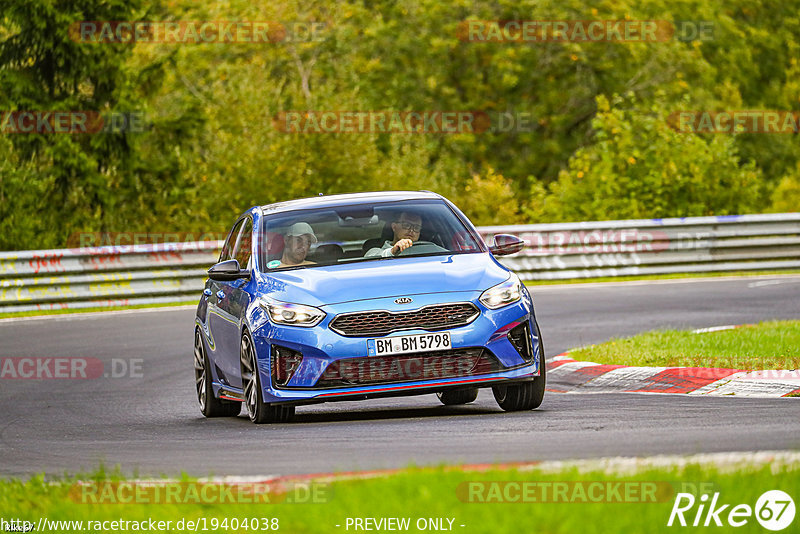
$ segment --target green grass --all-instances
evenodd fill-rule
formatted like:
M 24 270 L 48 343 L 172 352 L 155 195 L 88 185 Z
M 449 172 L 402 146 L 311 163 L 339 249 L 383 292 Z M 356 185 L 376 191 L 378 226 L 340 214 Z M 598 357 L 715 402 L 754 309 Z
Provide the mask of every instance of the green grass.
M 197 299 L 190 301 L 179 301 L 162 303 L 140 304 L 121 306 L 109 306 L 91 307 L 75 309 L 61 309 L 13 312 L 0 313 L 0 319 L 7 318 L 70 314 L 95 312 L 114 311 L 133 309 L 158 308 L 180 306 L 190 304 L 197 304 Z
M 675 280 L 701 278 L 740 277 L 796 274 L 800 274 L 800 270 L 781 270 L 779 271 L 740 271 L 705 273 L 692 273 L 653 275 L 622 276 L 610 277 L 577 278 L 565 280 L 528 280 L 523 282 L 528 286 L 595 283 L 635 281 L 660 280 Z
M 416 521 L 420 518 L 453 518 L 453 532 L 462 533 L 612 533 L 695 532 L 691 527 L 666 527 L 677 492 L 700 494 L 719 492 L 719 503 L 755 505 L 759 496 L 767 490 L 780 489 L 797 498 L 800 493 L 800 464 L 789 462 L 777 465 L 743 466 L 723 469 L 709 465 L 691 464 L 681 469 L 676 467 L 640 469 L 631 474 L 619 474 L 602 471 L 580 472 L 574 466 L 557 471 L 495 469 L 467 472 L 451 468 L 409 469 L 376 478 L 333 482 L 325 486 L 325 502 L 262 504 L 86 504 L 70 489 L 76 480 L 46 481 L 40 476 L 25 482 L 17 480 L 0 480 L 0 517 L 23 519 L 37 524 L 41 516 L 51 520 L 106 521 L 111 520 L 153 520 L 172 521 L 205 519 L 209 531 L 226 531 L 211 528 L 212 518 L 278 518 L 279 532 L 296 533 L 337 533 L 354 532 L 354 528 L 344 529 L 348 517 L 411 518 L 410 532 L 417 532 Z M 478 496 L 489 499 L 489 489 L 506 487 L 491 482 L 540 483 L 534 496 L 540 501 L 542 484 L 551 491 L 563 482 L 574 484 L 554 502 L 477 502 Z M 587 502 L 590 482 L 627 484 L 619 487 L 652 488 L 626 502 Z M 711 527 L 714 532 L 765 532 L 753 516 L 743 528 Z M 696 505 L 685 515 L 690 525 L 697 509 Z M 587 497 L 582 499 L 577 486 L 585 490 Z M 720 518 L 726 520 L 730 505 Z M 483 485 L 470 493 L 475 483 Z M 105 476 L 95 475 L 94 480 L 103 480 Z
M 570 356 L 577 360 L 608 364 L 639 366 L 666 366 L 730 368 L 750 370 L 775 369 L 800 369 L 800 320 L 764 322 L 731 330 L 695 334 L 690 331 L 669 330 L 649 332 L 626 338 L 618 338 L 605 343 L 570 351 Z

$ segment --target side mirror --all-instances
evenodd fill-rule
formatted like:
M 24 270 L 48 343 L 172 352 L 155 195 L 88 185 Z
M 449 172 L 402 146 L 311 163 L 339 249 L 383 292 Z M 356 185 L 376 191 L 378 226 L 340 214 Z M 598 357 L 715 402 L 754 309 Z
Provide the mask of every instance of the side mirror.
M 498 234 L 494 236 L 494 244 L 488 249 L 496 256 L 503 256 L 518 253 L 525 247 L 525 241 L 516 236 L 505 234 Z
M 213 265 L 208 271 L 209 278 L 216 281 L 230 281 L 242 278 L 250 279 L 250 271 L 240 269 L 239 262 L 235 259 L 231 259 Z

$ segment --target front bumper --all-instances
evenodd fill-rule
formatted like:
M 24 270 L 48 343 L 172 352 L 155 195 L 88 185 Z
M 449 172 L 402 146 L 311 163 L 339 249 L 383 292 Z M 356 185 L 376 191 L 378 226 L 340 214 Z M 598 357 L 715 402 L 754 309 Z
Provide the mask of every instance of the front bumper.
M 477 301 L 478 293 L 447 293 L 447 302 L 472 301 L 481 312 L 475 320 L 468 325 L 447 330 L 451 336 L 453 349 L 476 349 L 492 356 L 497 364 L 489 372 L 465 373 L 461 376 L 431 377 L 423 374 L 422 379 L 398 380 L 396 376 L 384 383 L 360 384 L 335 387 L 320 387 L 318 383 L 334 363 L 364 359 L 370 366 L 375 357 L 368 356 L 367 337 L 344 337 L 328 328 L 330 321 L 339 313 L 380 309 L 401 309 L 392 299 L 374 299 L 324 307 L 327 315 L 320 324 L 312 328 L 281 326 L 270 323 L 262 310 L 254 310 L 250 320 L 255 326 L 253 333 L 265 402 L 305 404 L 319 402 L 421 394 L 457 387 L 487 387 L 509 381 L 531 380 L 539 374 L 539 347 L 532 302 L 527 294 L 518 302 L 497 310 L 489 310 Z M 273 345 L 301 353 L 302 361 L 288 382 L 279 387 L 273 379 Z M 527 360 L 509 340 L 508 334 L 511 329 L 527 322 L 531 337 L 530 350 Z M 443 294 L 414 295 L 414 304 L 405 306 L 409 310 L 442 302 Z M 395 332 L 389 335 L 407 335 L 429 333 L 423 330 L 415 329 Z

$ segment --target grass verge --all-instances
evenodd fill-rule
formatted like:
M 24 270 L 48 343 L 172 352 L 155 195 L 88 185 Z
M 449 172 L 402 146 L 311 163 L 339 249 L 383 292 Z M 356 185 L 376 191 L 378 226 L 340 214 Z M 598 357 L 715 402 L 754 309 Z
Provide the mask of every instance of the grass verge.
M 779 369 L 800 369 L 800 320 L 763 322 L 734 329 L 702 333 L 678 330 L 653 331 L 626 338 L 617 338 L 602 344 L 594 345 L 571 351 L 569 356 L 577 360 L 600 363 L 636 366 L 664 366 L 728 368 L 748 370 Z
M 199 522 L 197 530 L 215 532 L 246 532 L 263 529 L 262 518 L 283 533 L 340 533 L 356 531 L 347 518 L 408 518 L 408 531 L 419 532 L 423 523 L 430 531 L 431 519 L 455 532 L 468 533 L 531 532 L 604 534 L 610 532 L 640 533 L 671 532 L 688 529 L 667 525 L 678 493 L 694 494 L 696 504 L 683 514 L 690 531 L 702 496 L 719 492 L 718 505 L 731 504 L 720 517 L 724 527 L 711 528 L 716 532 L 764 532 L 753 514 L 742 528 L 734 529 L 727 524 L 727 513 L 738 503 L 754 508 L 761 494 L 777 488 L 796 498 L 800 493 L 800 463 L 795 462 L 722 468 L 706 464 L 690 464 L 683 467 L 651 467 L 624 474 L 599 470 L 586 472 L 570 466 L 559 470 L 506 470 L 498 468 L 482 471 L 464 471 L 452 468 L 406 469 L 390 475 L 367 479 L 309 483 L 325 489 L 316 498 L 300 502 L 203 504 L 176 489 L 173 502 L 154 504 L 138 496 L 128 504 L 83 503 L 85 493 L 75 492 L 75 479 L 45 482 L 41 476 L 25 481 L 0 479 L 0 514 L 4 519 L 17 518 L 38 525 L 41 517 L 51 521 L 81 521 L 84 532 L 96 521 L 171 521 L 171 531 L 180 532 L 176 525 L 183 519 L 184 532 L 188 521 Z M 118 478 L 94 475 L 92 490 Z M 55 531 L 74 532 L 77 526 L 47 524 Z M 197 483 L 187 478 L 179 486 L 186 489 Z M 125 484 L 112 486 L 120 495 Z M 249 520 L 248 528 L 241 528 L 244 518 Z M 252 529 L 252 518 L 256 518 L 258 529 Z M 222 521 L 227 518 L 227 528 L 222 528 Z M 238 528 L 231 528 L 236 517 Z

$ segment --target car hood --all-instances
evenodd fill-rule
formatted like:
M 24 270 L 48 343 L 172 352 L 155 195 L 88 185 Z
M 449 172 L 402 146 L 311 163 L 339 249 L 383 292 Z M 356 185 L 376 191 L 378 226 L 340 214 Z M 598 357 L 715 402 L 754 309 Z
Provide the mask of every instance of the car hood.
M 509 271 L 500 265 L 487 253 L 388 259 L 301 269 L 266 274 L 263 283 L 263 292 L 276 300 L 321 306 L 361 300 L 420 294 L 483 291 L 509 278 Z

